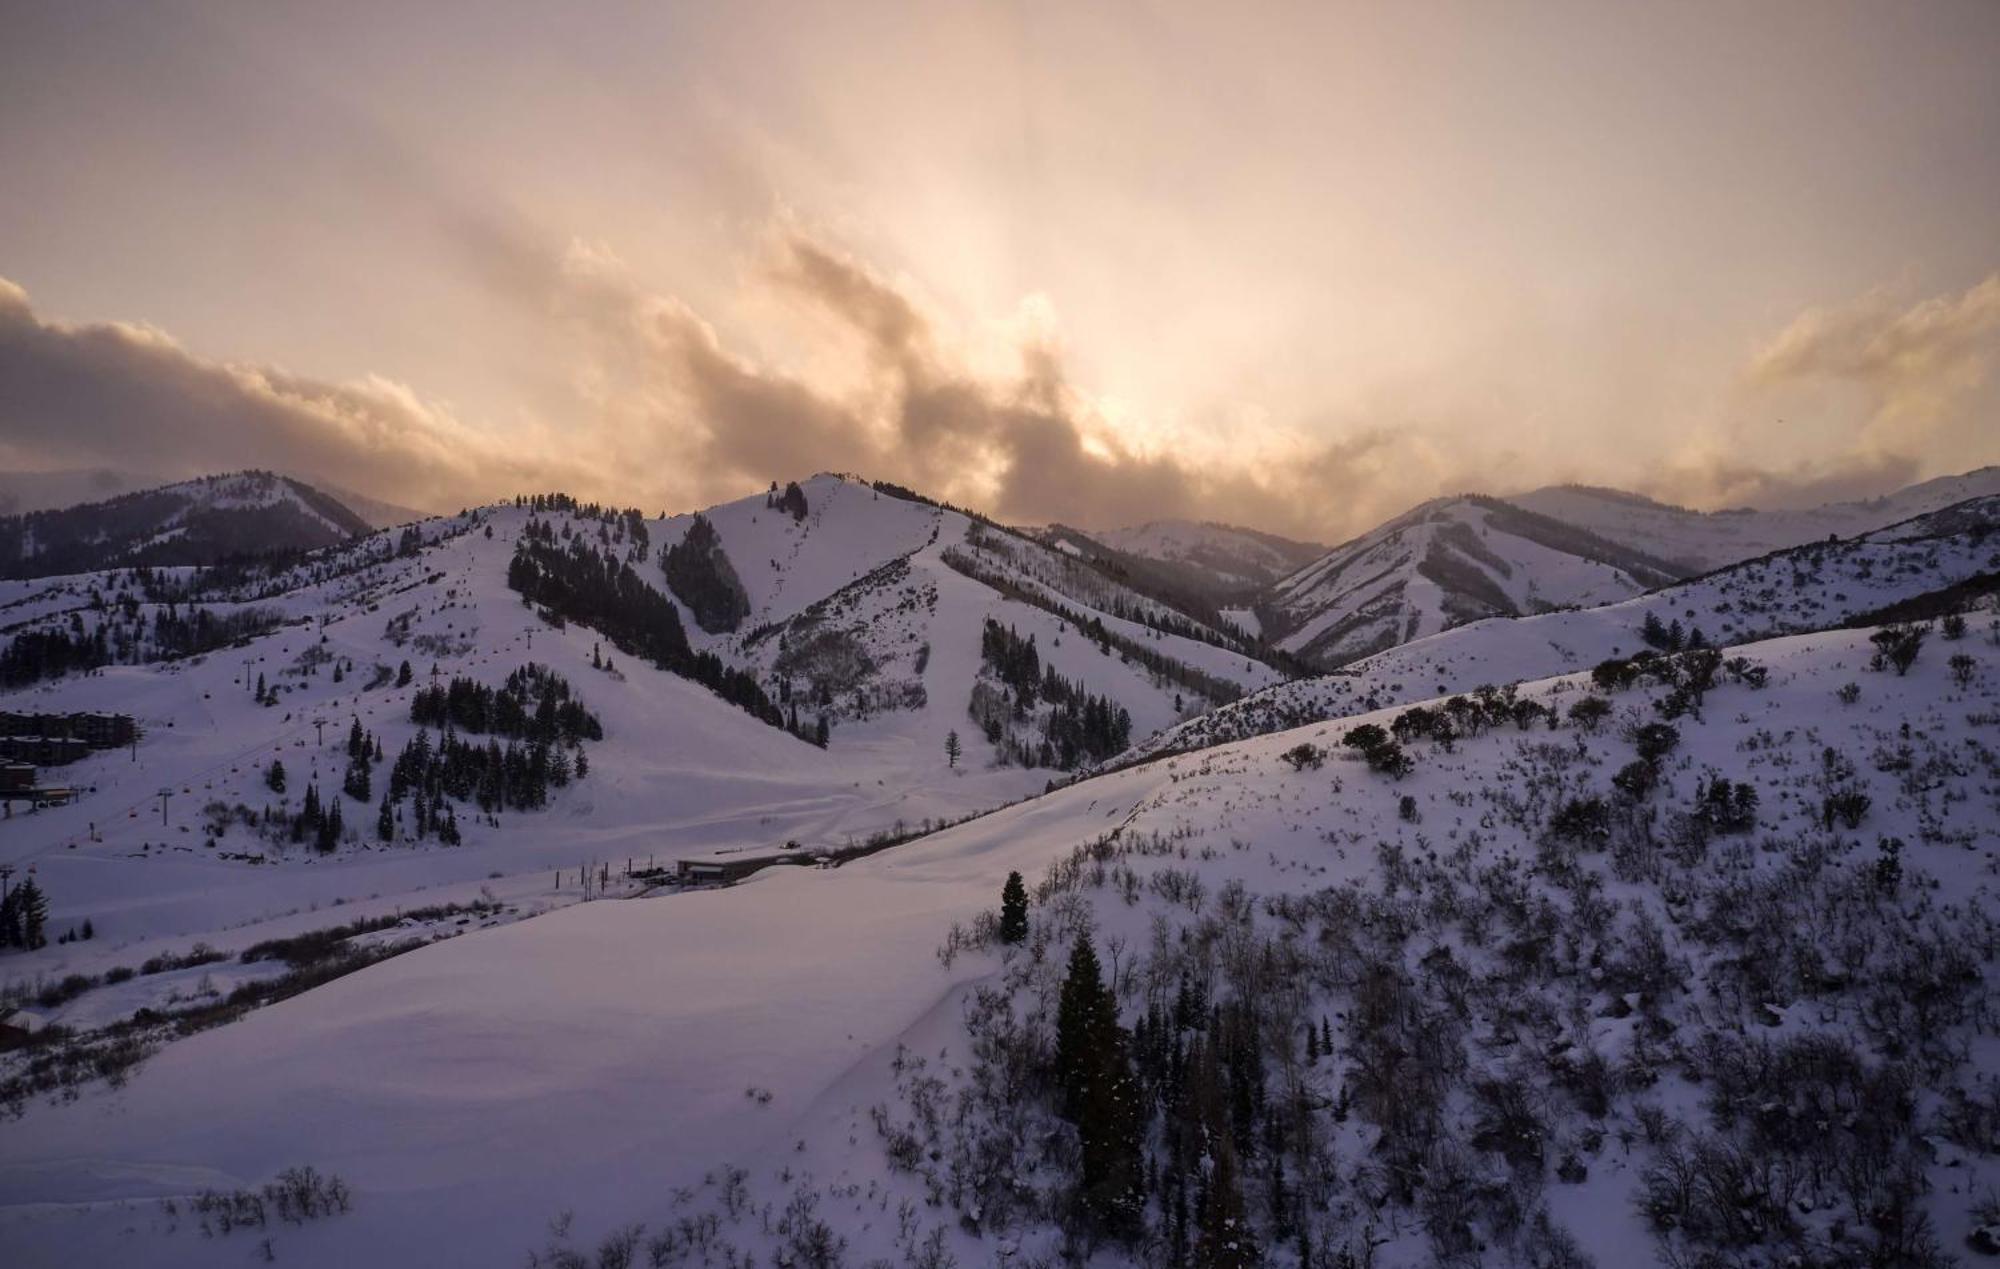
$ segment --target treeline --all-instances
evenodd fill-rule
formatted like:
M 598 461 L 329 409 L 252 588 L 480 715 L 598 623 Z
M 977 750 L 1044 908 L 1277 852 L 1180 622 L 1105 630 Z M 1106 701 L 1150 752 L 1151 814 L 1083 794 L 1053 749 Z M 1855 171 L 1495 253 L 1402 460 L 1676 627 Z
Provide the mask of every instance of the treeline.
M 433 743 L 427 731 L 419 731 L 396 758 L 378 815 L 377 832 L 382 841 L 393 840 L 404 801 L 410 801 L 408 828 L 419 841 L 434 835 L 447 846 L 461 842 L 453 801 L 471 801 L 489 816 L 507 810 L 535 810 L 546 806 L 550 792 L 588 774 L 588 762 L 580 746 L 569 755 L 559 746 L 539 741 L 465 740 L 449 731 Z
M 670 590 L 689 610 L 697 624 L 707 633 L 733 632 L 750 610 L 749 600 L 711 521 L 697 513 L 683 539 L 665 551 L 660 564 Z
M 1130 744 L 1131 722 L 1129 712 L 1109 697 L 1090 694 L 1079 681 L 1069 680 L 1042 664 L 1032 635 L 1025 637 L 989 618 L 982 632 L 982 662 L 1007 689 L 1004 698 L 974 688 L 971 711 L 991 743 L 1002 748 L 1007 758 L 1024 766 L 1071 770 L 1085 761 L 1096 762 L 1122 751 Z M 1014 734 L 1011 722 L 1038 719 L 1040 739 L 1022 739 Z
M 1103 559 L 1095 554 L 1087 561 L 1025 541 L 1009 530 L 994 530 L 976 524 L 965 539 L 974 552 L 987 552 L 1004 558 L 1023 574 L 1045 583 L 1057 592 L 1077 598 L 1120 619 L 1143 625 L 1159 634 L 1172 635 L 1232 651 L 1242 651 L 1243 641 L 1221 630 L 1209 627 L 1181 612 L 1168 601 L 1135 591 L 1126 576 L 1114 577 Z M 1031 558 L 1022 547 L 1039 547 Z
M 416 693 L 411 704 L 411 720 L 424 726 L 573 746 L 584 740 L 602 740 L 602 721 L 576 698 L 568 681 L 545 666 L 530 663 L 510 673 L 502 687 L 494 688 L 467 677 L 454 677 L 447 687 L 427 687 Z
M 397 757 L 378 813 L 377 832 L 382 841 L 393 840 L 404 801 L 411 801 L 409 828 L 419 840 L 434 835 L 449 846 L 461 841 L 453 801 L 472 801 L 489 816 L 503 809 L 532 810 L 546 806 L 551 791 L 589 773 L 582 742 L 603 739 L 602 722 L 573 693 L 569 681 L 542 665 L 529 663 L 512 672 L 497 690 L 465 677 L 454 678 L 449 686 L 423 689 L 412 699 L 411 721 L 443 731 L 434 745 L 427 730 L 420 730 Z M 461 739 L 459 732 L 509 738 L 480 742 Z
M 1040 593 L 1029 590 L 997 570 L 985 567 L 966 553 L 947 548 L 940 556 L 948 566 L 1007 597 L 1040 609 L 1071 623 L 1107 654 L 1113 650 L 1146 669 L 1155 681 L 1200 695 L 1212 705 L 1230 704 L 1244 694 L 1240 685 L 1198 669 L 1105 627 L 1099 616 L 1087 616 Z
M 812 738 L 787 725 L 786 716 L 751 675 L 728 666 L 712 653 L 692 650 L 673 602 L 639 578 L 630 564 L 576 536 L 565 547 L 557 543 L 555 529 L 548 521 L 530 520 L 508 569 L 508 586 L 561 618 L 595 629 L 623 652 L 697 682 L 763 722 Z
M 90 634 L 76 634 L 59 629 L 21 631 L 0 653 L 0 687 L 14 688 L 73 673 L 86 672 L 112 663 L 104 628 L 100 627 Z
M 0 687 L 17 687 L 113 664 L 139 664 L 203 654 L 265 633 L 282 624 L 282 616 L 270 609 L 253 608 L 221 613 L 199 606 L 182 610 L 171 604 L 156 611 L 150 624 L 133 602 L 115 609 L 106 608 L 96 628 L 86 631 L 80 614 L 73 614 L 69 627 L 20 630 L 0 652 Z

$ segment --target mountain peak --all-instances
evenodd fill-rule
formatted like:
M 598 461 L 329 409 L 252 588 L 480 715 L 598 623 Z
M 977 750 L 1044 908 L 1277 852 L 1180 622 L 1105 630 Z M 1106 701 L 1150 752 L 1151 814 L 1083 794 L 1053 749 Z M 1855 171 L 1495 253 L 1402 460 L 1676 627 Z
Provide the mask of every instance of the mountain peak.
M 0 518 L 0 576 L 36 577 L 117 567 L 207 564 L 235 555 L 315 549 L 367 534 L 372 526 L 337 499 L 297 479 L 260 469 L 197 477 L 96 502 Z

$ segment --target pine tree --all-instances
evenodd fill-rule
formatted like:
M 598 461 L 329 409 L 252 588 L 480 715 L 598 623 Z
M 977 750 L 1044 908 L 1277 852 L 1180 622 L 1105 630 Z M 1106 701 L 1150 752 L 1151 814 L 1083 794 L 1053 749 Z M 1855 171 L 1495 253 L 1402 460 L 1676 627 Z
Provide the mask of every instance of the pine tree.
M 343 785 L 344 793 L 362 803 L 372 800 L 372 779 L 369 763 L 365 757 L 357 757 L 350 761 Z
M 1195 1250 L 1195 1264 L 1202 1269 L 1250 1269 L 1258 1260 L 1240 1189 L 1236 1154 L 1232 1143 L 1225 1134 L 1215 1142 L 1206 1202 L 1201 1213 L 1201 1227 Z
M 0 901 L 0 947 L 19 947 L 22 943 L 21 913 L 18 888 L 10 891 Z
M 46 898 L 33 877 L 27 877 L 15 891 L 17 905 L 20 915 L 20 945 L 30 950 L 37 949 L 46 945 L 45 931 L 48 909 Z
M 1074 1121 L 1080 1112 L 1083 1088 L 1089 1077 L 1089 1050 L 1097 1011 L 1101 1008 L 1104 993 L 1100 965 L 1089 935 L 1080 935 L 1074 942 L 1065 980 L 1060 993 L 1056 1029 L 1055 1077 L 1064 1117 Z
M 286 774 L 282 761 L 274 759 L 267 768 L 265 780 L 268 788 L 275 793 L 284 794 L 286 785 Z
M 814 737 L 814 744 L 823 749 L 828 748 L 830 737 L 830 730 L 827 715 L 822 714 L 818 717 Z
M 1143 1205 L 1141 1141 L 1144 1121 L 1141 1091 L 1131 1069 L 1127 1035 L 1118 1023 L 1116 1001 L 1102 983 L 1101 968 L 1088 935 L 1077 938 L 1060 995 L 1057 1022 L 1056 1078 L 1064 1116 L 1077 1126 L 1081 1164 L 1079 1197 L 1085 1211 L 1104 1229 L 1118 1234 L 1134 1228 Z
M 394 840 L 394 817 L 392 804 L 386 790 L 380 803 L 376 828 L 378 839 L 386 844 Z
M 315 844 L 321 854 L 332 853 L 338 846 L 343 830 L 341 805 L 338 799 L 334 799 L 319 820 Z
M 1082 1196 L 1088 1210 L 1112 1233 L 1126 1233 L 1137 1229 L 1144 1206 L 1142 1143 L 1145 1119 L 1143 1095 L 1131 1067 L 1127 1034 L 1118 1023 L 1116 1003 L 1106 994 L 1094 1014 L 1089 1052 L 1091 1069 L 1083 1098 L 1083 1113 L 1078 1123 L 1081 1152 Z
M 396 681 L 396 687 L 406 687 L 410 685 L 413 679 L 413 671 L 409 660 L 403 660 L 400 665 Z
M 944 743 L 944 751 L 948 760 L 948 767 L 955 769 L 958 760 L 962 753 L 962 746 L 958 733 L 954 729 L 949 731 Z
M 999 927 L 999 937 L 1002 943 L 1013 945 L 1025 942 L 1029 932 L 1027 898 L 1021 872 L 1011 871 L 1003 886 Z

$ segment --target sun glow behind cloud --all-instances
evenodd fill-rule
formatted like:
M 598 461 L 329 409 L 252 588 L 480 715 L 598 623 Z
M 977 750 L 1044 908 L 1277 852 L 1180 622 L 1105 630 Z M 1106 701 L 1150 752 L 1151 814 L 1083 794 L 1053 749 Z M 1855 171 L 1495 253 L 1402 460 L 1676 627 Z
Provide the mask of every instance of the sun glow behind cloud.
M 1184 513 L 1336 538 L 1432 494 L 1585 478 L 1706 505 L 1848 493 L 1996 459 L 1990 310 L 2000 224 L 1994 9 L 1942 4 L 1905 23 L 1869 5 L 1612 7 L 1560 2 L 1503 17 L 1487 5 L 1082 8 L 1023 4 L 609 8 L 561 17 L 527 4 L 278 13 L 258 5 L 104 17 L 84 5 L 24 14 L 0 67 L 0 150 L 0 271 L 34 293 L 9 304 L 20 382 L 40 385 L 31 417 L 0 393 L 0 452 L 21 466 L 136 461 L 147 431 L 185 446 L 155 457 L 203 467 L 288 451 L 365 491 L 435 506 L 555 482 L 617 500 L 685 506 L 821 467 L 860 468 L 1017 517 L 1094 523 Z M 166 385 L 61 398 L 32 358 L 85 352 L 167 374 Z M 160 330 L 180 341 L 150 360 L 135 353 Z M 151 327 L 62 322 L 50 317 L 142 319 Z M 115 136 L 89 125 L 109 110 L 127 122 Z

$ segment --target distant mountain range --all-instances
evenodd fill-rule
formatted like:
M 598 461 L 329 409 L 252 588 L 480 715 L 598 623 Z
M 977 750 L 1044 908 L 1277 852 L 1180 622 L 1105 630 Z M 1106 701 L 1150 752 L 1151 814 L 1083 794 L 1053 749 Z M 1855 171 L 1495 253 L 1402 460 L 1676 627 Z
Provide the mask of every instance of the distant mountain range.
M 0 516 L 16 516 L 38 511 L 69 509 L 81 504 L 107 501 L 125 494 L 154 490 L 180 482 L 173 476 L 107 468 L 77 468 L 40 471 L 0 472 Z M 375 528 L 392 527 L 424 518 L 429 513 L 396 503 L 380 500 L 320 479 L 297 473 L 282 473 L 335 499 Z
M 1615 603 L 1733 564 L 1828 538 L 1848 539 L 1977 497 L 2000 494 L 2000 466 L 1920 483 L 1884 497 L 1799 510 L 1697 512 L 1613 489 L 1561 484 L 1503 498 L 1469 494 L 1432 500 L 1332 549 L 1238 526 L 1171 519 L 1095 532 L 1058 524 L 1017 533 L 992 526 L 990 537 L 1046 577 L 1066 572 L 1121 594 L 1116 612 L 1147 610 L 1170 625 L 1184 621 L 1198 638 L 1241 645 L 1278 664 L 1329 670 L 1469 622 Z M 79 505 L 0 517 L 0 576 L 25 578 L 140 564 L 207 564 L 245 553 L 316 549 L 420 517 L 412 510 L 264 471 L 190 480 Z M 127 477 L 107 470 L 0 476 L 0 506 L 119 488 Z M 720 550 L 753 586 L 766 561 L 736 540 L 762 507 L 756 499 L 711 509 Z M 850 558 L 822 561 L 829 577 L 858 579 L 885 564 L 884 545 L 858 538 Z M 751 627 L 772 616 L 760 606 Z
M 201 478 L 69 507 L 0 517 L 0 577 L 30 578 L 135 566 L 205 565 L 235 556 L 316 549 L 368 534 L 373 526 L 337 499 L 300 481 L 266 472 L 252 471 Z
M 1973 499 L 2000 493 L 2000 466 L 1911 485 L 1885 497 L 1798 510 L 1697 512 L 1621 491 L 1576 485 L 1552 486 L 1505 498 L 1470 495 L 1433 500 L 1274 576 L 1270 566 L 1308 547 L 1229 526 L 1167 522 L 1088 535 L 1107 549 L 1169 569 L 1227 620 L 1310 666 L 1334 668 L 1471 621 L 1618 602 L 1700 574 L 1813 542 L 1853 538 Z M 1058 528 L 1072 550 L 1084 535 Z
M 2000 467 L 1989 467 L 1926 481 L 1875 499 L 1833 503 L 1807 509 L 1762 511 L 1747 509 L 1701 512 L 1668 505 L 1622 491 L 1579 485 L 1551 486 L 1507 498 L 1507 502 L 1577 526 L 1633 549 L 1666 559 L 1691 572 L 1704 572 L 1775 551 L 1833 537 L 1851 537 L 1974 498 L 2000 493 Z

